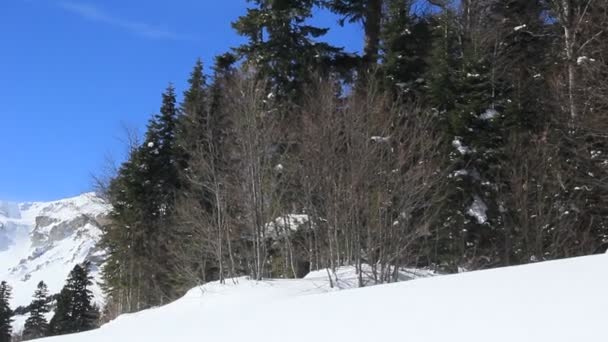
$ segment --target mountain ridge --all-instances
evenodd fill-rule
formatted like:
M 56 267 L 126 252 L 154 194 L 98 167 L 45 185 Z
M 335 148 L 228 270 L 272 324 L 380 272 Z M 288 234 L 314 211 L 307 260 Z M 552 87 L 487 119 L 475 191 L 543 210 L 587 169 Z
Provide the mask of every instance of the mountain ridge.
M 30 302 L 36 286 L 41 280 L 48 284 L 50 294 L 59 293 L 71 269 L 77 264 L 86 261 L 91 261 L 91 273 L 94 278 L 93 292 L 97 303 L 103 303 L 103 296 L 100 286 L 100 268 L 103 261 L 105 252 L 98 247 L 101 236 L 101 226 L 106 222 L 110 207 L 105 201 L 94 193 L 84 193 L 77 196 L 49 202 L 18 202 L 0 201 L 0 280 L 6 280 L 13 289 L 12 307 L 27 306 Z M 15 324 L 16 332 L 20 329 L 19 324 Z M 22 320 L 16 317 L 16 323 Z

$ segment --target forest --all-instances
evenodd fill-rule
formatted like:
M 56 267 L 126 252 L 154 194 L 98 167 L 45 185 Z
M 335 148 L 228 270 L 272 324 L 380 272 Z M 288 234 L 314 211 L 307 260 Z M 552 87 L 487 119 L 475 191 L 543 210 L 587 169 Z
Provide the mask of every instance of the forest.
M 196 61 L 188 80 L 189 89 L 179 95 L 171 84 L 162 92 L 160 111 L 151 117 L 144 136 L 130 135 L 128 160 L 98 179 L 98 191 L 112 204 L 111 223 L 104 227 L 102 246 L 109 252 L 103 273 L 107 304 L 101 315 L 107 319 L 174 301 L 195 285 L 242 276 L 262 278 L 299 278 L 311 271 L 326 269 L 329 279 L 339 266 L 356 266 L 363 287 L 363 269 L 378 283 L 396 282 L 399 268 L 426 268 L 447 274 L 605 252 L 608 241 L 608 2 L 596 0 L 251 0 L 245 14 L 231 25 L 247 41 L 216 57 L 212 67 Z M 330 29 L 311 25 L 311 20 L 320 8 L 334 12 L 343 24 L 361 25 L 363 50 L 352 54 L 323 40 Z

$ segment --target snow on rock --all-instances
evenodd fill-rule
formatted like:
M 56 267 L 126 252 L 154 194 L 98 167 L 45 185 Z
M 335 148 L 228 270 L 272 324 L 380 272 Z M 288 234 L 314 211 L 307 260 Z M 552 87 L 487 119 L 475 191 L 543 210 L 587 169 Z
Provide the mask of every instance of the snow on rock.
M 479 196 L 475 195 L 472 203 L 466 213 L 476 219 L 479 224 L 484 224 L 487 220 L 487 215 L 486 213 L 488 209 L 485 203 Z
M 385 341 L 446 342 L 526 342 L 549 341 L 553 342 L 600 341 L 605 334 L 605 309 L 608 305 L 608 297 L 604 294 L 608 286 L 608 255 L 593 256 L 538 263 L 520 266 L 421 279 L 405 282 L 340 291 L 328 291 L 322 282 L 311 279 L 254 281 L 241 277 L 223 285 L 212 283 L 192 290 L 181 299 L 162 307 L 122 316 L 96 330 L 78 334 L 47 338 L 40 341 L 67 342 L 177 341 L 181 342 L 208 341 L 240 342 L 245 341 L 284 342 L 341 341 L 356 342 Z
M 98 284 L 99 276 L 99 265 L 103 257 L 104 252 L 96 247 L 101 235 L 100 227 L 111 207 L 93 193 L 87 193 L 73 198 L 50 202 L 14 203 L 2 202 L 0 213 L 0 280 L 6 280 L 13 289 L 12 307 L 24 306 L 30 303 L 38 282 L 43 281 L 47 284 L 51 294 L 59 293 L 69 273 L 74 266 L 87 260 L 92 262 L 92 274 L 96 280 L 93 289 L 98 304 L 102 302 L 102 294 Z M 22 327 L 18 323 L 25 320 L 16 319 L 14 329 L 17 333 Z
M 289 214 L 282 216 L 278 217 L 272 222 L 266 224 L 266 234 L 271 237 L 277 237 L 286 235 L 291 233 L 297 231 L 302 228 L 308 228 L 309 220 L 309 216 L 304 214 Z

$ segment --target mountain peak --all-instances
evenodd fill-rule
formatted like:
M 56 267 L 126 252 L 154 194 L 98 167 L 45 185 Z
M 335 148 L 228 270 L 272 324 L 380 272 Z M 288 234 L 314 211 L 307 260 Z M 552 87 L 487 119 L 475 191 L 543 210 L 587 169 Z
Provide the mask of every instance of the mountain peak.
M 97 267 L 104 256 L 97 246 L 101 236 L 101 223 L 110 211 L 110 205 L 94 193 L 84 193 L 74 197 L 48 202 L 30 202 L 20 203 L 0 201 L 0 280 L 6 280 L 13 288 L 13 299 L 11 303 L 13 307 L 28 305 L 38 282 L 43 281 L 47 284 L 51 293 L 59 293 L 70 270 L 77 264 L 89 260 Z M 102 301 L 100 287 L 95 284 L 94 289 L 97 301 Z M 93 277 L 99 278 L 98 267 L 94 268 Z

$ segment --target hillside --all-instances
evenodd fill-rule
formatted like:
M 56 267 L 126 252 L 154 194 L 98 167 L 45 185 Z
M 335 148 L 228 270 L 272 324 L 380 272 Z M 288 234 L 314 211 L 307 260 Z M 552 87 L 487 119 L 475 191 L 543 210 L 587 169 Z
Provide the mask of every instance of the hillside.
M 109 209 L 108 205 L 92 193 L 88 193 L 72 198 L 49 202 L 16 203 L 0 202 L 0 279 L 8 282 L 13 287 L 13 298 L 11 304 L 13 308 L 28 305 L 39 281 L 47 283 L 51 294 L 58 293 L 61 289 L 70 270 L 77 264 L 87 260 L 92 262 L 94 279 L 99 280 L 99 263 L 103 252 L 96 247 L 101 235 L 99 227 Z M 20 331 L 25 318 L 24 316 L 15 316 L 14 331 Z M 93 288 L 97 301 L 101 301 L 101 293 L 97 281 Z
M 212 283 L 192 290 L 185 296 L 172 304 L 134 314 L 124 315 L 96 330 L 85 333 L 44 339 L 50 342 L 160 341 L 173 340 L 182 342 L 208 340 L 235 341 L 350 341 L 403 340 L 417 342 L 465 341 L 470 342 L 597 341 L 605 334 L 605 319 L 604 310 L 608 305 L 605 290 L 608 286 L 607 255 L 599 255 L 416 280 L 402 283 L 332 292 L 322 271 L 300 280 L 272 280 L 256 282 L 240 278 L 223 285 Z

